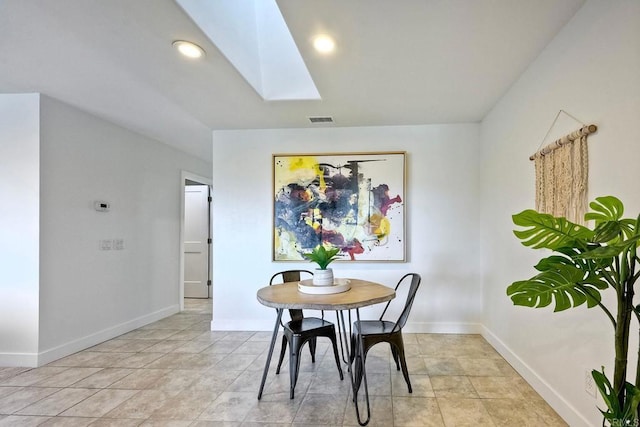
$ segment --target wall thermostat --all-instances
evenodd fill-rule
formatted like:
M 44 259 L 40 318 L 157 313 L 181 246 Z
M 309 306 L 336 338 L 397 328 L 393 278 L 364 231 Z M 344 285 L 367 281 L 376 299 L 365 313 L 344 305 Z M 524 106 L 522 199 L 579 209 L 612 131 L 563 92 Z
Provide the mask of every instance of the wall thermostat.
M 108 212 L 110 209 L 110 203 L 106 201 L 95 201 L 94 203 L 94 207 L 96 211 L 101 212 Z

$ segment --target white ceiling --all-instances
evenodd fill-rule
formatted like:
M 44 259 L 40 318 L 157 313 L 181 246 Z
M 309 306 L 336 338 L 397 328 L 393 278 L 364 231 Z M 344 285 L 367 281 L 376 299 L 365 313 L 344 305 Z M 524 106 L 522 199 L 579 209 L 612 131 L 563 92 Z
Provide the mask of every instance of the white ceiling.
M 264 101 L 173 0 L 0 0 L 0 93 L 40 92 L 206 159 L 211 159 L 211 130 L 232 129 L 318 127 L 309 123 L 307 116 L 333 115 L 336 126 L 398 125 L 471 122 L 479 122 L 580 7 L 585 0 L 278 0 L 277 3 L 323 100 L 305 101 Z M 198 43 L 208 52 L 204 60 L 193 62 L 180 57 L 170 44 L 178 38 Z M 311 37 L 321 31 L 336 38 L 338 49 L 332 56 L 322 56 L 311 49 Z

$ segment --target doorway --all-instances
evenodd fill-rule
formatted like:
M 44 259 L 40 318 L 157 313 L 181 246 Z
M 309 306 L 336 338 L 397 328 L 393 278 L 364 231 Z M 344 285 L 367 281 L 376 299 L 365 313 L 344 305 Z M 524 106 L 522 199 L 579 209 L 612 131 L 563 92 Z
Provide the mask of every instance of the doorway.
M 185 172 L 182 173 L 182 186 L 181 209 L 182 215 L 180 239 L 180 311 L 191 310 L 195 307 L 211 306 L 212 262 L 211 204 L 212 200 L 211 189 L 211 183 L 209 179 Z

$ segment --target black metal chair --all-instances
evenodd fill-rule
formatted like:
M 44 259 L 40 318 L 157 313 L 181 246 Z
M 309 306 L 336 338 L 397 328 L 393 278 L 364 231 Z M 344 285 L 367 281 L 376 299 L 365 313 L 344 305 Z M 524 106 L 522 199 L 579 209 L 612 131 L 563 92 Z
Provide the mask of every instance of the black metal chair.
M 418 289 L 421 281 L 420 275 L 415 273 L 410 273 L 403 276 L 399 281 L 395 288 L 396 292 L 402 284 L 410 281 L 410 285 L 404 307 L 399 317 L 396 322 L 386 321 L 383 318 L 391 302 L 389 301 L 378 320 L 367 320 L 354 322 L 351 340 L 351 361 L 356 363 L 353 364 L 355 373 L 356 390 L 359 389 L 362 378 L 362 368 L 366 360 L 366 356 L 371 347 L 381 342 L 385 342 L 389 343 L 394 360 L 396 364 L 397 370 L 402 370 L 403 375 L 407 384 L 409 393 L 413 393 L 406 364 L 402 334 L 402 330 L 407 320 Z M 359 358 L 359 352 L 357 352 L 360 336 L 362 340 L 364 360 L 354 360 Z
M 326 337 L 330 339 L 332 343 L 334 355 L 341 380 L 343 380 L 343 374 L 338 353 L 336 336 L 334 324 L 325 320 L 323 311 L 322 318 L 312 317 L 304 317 L 302 310 L 296 309 L 290 309 L 289 312 L 291 319 L 289 322 L 281 323 L 283 330 L 282 346 L 276 373 L 279 374 L 288 343 L 289 347 L 290 393 L 290 398 L 294 399 L 294 391 L 298 377 L 302 347 L 308 341 L 311 355 L 312 363 L 315 363 L 315 357 L 317 337 Z M 289 270 L 275 273 L 270 280 L 270 285 L 277 285 L 274 281 L 280 277 L 283 283 L 290 282 L 299 281 L 302 274 L 307 274 L 313 276 L 313 273 L 307 270 Z

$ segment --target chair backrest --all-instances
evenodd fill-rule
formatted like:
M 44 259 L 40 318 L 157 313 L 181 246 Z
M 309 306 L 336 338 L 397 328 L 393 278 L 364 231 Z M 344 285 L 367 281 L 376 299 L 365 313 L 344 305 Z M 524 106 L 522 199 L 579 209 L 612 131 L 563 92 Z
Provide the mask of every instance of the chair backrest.
M 394 332 L 404 327 L 408 318 L 410 312 L 418 289 L 421 282 L 421 276 L 416 273 L 408 273 L 401 278 L 395 288 L 396 292 L 402 284 L 409 281 L 410 277 L 410 286 L 407 294 L 407 298 L 403 309 L 398 318 L 394 327 L 391 332 Z M 380 318 L 381 321 L 391 302 L 390 300 L 385 307 Z
M 275 273 L 271 278 L 268 285 L 275 285 L 287 282 L 291 282 L 300 281 L 303 274 L 309 274 L 312 278 L 313 273 L 307 270 L 298 270 L 287 270 Z M 303 317 L 303 311 L 298 309 L 290 309 L 289 312 L 291 320 L 301 320 Z

